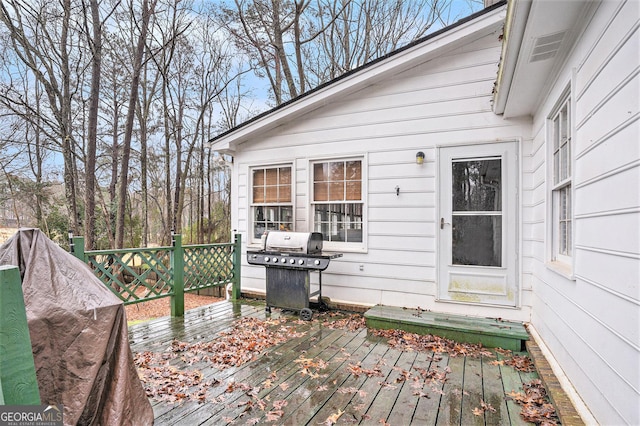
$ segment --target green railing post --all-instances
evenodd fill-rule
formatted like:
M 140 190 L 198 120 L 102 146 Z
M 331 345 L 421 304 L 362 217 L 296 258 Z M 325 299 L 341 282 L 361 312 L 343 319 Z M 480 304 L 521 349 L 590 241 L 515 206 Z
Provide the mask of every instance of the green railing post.
M 241 234 L 235 234 L 234 242 L 233 255 L 233 272 L 232 295 L 232 300 L 237 300 L 241 298 L 241 249 L 242 241 Z
M 72 250 L 72 254 L 83 262 L 85 262 L 85 248 L 84 237 L 82 236 L 74 236 L 72 239 L 73 245 Z
M 180 317 L 184 316 L 184 250 L 182 246 L 181 235 L 173 235 L 173 249 L 171 259 L 174 285 L 173 286 L 173 294 L 171 297 L 171 317 Z
M 40 398 L 29 331 L 28 327 L 20 274 L 18 267 L 14 266 L 0 266 L 0 395 L 3 405 L 40 405 Z

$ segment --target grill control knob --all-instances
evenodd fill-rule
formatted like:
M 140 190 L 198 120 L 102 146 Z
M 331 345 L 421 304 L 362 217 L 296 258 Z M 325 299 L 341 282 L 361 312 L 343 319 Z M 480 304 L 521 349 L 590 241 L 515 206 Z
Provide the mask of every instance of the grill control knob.
M 265 257 L 264 260 L 265 262 L 269 262 L 270 260 L 270 258 L 269 257 Z
M 305 263 L 304 259 L 299 259 L 298 263 L 301 265 L 303 265 Z
M 289 260 L 290 265 L 291 264 L 294 264 L 295 262 L 295 258 L 294 260 L 293 258 Z
M 320 260 L 315 260 L 314 263 L 316 265 L 320 265 Z
M 286 264 L 286 260 L 287 259 L 283 258 L 281 259 L 281 263 L 282 263 Z
M 275 263 L 279 262 L 278 261 L 278 258 L 275 258 L 274 256 L 273 261 Z

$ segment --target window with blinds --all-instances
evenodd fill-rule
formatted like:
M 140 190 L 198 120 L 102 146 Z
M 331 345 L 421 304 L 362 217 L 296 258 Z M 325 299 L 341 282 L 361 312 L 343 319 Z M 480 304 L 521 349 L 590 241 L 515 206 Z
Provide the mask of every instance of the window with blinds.
M 338 161 L 317 162 L 313 164 L 313 194 L 312 201 L 314 216 L 314 231 L 322 233 L 326 241 L 350 242 L 362 242 L 363 219 L 362 164 L 362 160 L 342 160 Z
M 265 231 L 276 230 L 282 230 L 293 231 L 292 179 L 292 169 L 289 165 L 281 167 L 259 168 L 252 169 L 252 204 L 253 230 L 254 238 L 259 239 Z

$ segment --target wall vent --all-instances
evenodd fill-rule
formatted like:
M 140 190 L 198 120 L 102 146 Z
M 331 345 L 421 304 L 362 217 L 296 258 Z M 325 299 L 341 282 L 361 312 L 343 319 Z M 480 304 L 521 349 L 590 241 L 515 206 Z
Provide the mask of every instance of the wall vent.
M 567 32 L 563 31 L 556 33 L 543 36 L 535 39 L 529 62 L 535 62 L 553 58 L 557 53 Z

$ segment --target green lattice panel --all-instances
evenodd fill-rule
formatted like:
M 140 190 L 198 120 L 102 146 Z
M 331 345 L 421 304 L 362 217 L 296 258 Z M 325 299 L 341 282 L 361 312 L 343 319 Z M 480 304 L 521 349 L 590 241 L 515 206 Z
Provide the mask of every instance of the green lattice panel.
M 117 251 L 94 251 L 87 254 L 87 262 L 94 270 L 96 276 L 127 304 L 130 304 L 173 295 L 173 275 L 170 262 L 171 248 L 160 248 L 158 249 L 137 249 Z
M 195 246 L 184 246 L 184 275 L 185 291 L 190 291 L 228 284 L 233 281 L 233 265 L 232 260 L 233 244 L 215 244 L 217 245 Z

